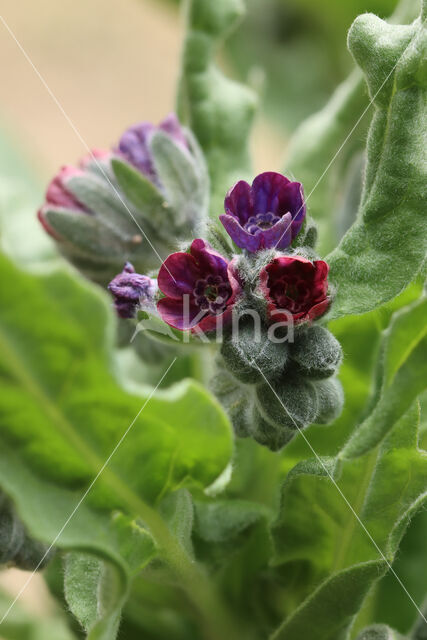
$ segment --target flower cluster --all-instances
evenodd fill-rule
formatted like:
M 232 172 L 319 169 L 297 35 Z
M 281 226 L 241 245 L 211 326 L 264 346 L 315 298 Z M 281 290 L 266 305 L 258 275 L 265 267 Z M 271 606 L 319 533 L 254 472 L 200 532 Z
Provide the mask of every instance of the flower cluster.
M 114 296 L 117 312 L 123 317 L 134 317 L 139 309 L 151 309 L 170 327 L 222 340 L 219 370 L 212 383 L 214 391 L 228 412 L 237 436 L 250 437 L 274 450 L 281 448 L 302 428 L 313 422 L 325 424 L 334 420 L 341 411 L 343 400 L 341 388 L 335 376 L 342 357 L 340 345 L 328 330 L 312 323 L 327 311 L 331 301 L 328 280 L 329 267 L 306 247 L 298 245 L 306 214 L 302 185 L 274 172 L 266 172 L 256 177 L 252 185 L 240 180 L 225 196 L 225 212 L 219 219 L 237 247 L 235 255 L 229 260 L 201 238 L 193 240 L 187 251 L 173 252 L 160 266 L 156 287 L 151 279 L 139 274 L 129 265 L 110 284 L 109 289 Z M 258 328 L 245 318 L 241 324 L 239 314 L 251 316 L 261 311 Z M 285 334 L 275 331 L 284 327 L 292 330 L 292 340 Z M 131 153 L 132 136 L 126 151 Z
M 322 260 L 312 260 L 296 255 L 282 255 L 282 251 L 289 248 L 301 229 L 306 214 L 302 185 L 274 172 L 266 172 L 256 177 L 252 186 L 241 180 L 230 190 L 225 199 L 226 215 L 220 216 L 221 221 L 238 247 L 254 254 L 266 249 L 276 249 L 278 254 L 258 273 L 258 286 L 265 299 L 267 318 L 275 322 L 291 315 L 295 324 L 314 320 L 327 311 L 330 300 L 328 293 L 328 265 Z M 201 239 L 195 239 L 187 252 L 174 252 L 163 262 L 158 275 L 159 294 L 165 294 L 157 302 L 158 313 L 167 324 L 177 329 L 210 331 L 230 321 L 233 307 L 242 296 L 243 284 L 234 260 L 229 261 Z M 132 306 L 126 305 L 126 313 L 136 312 L 138 302 L 143 303 L 146 292 L 139 293 L 141 276 L 133 271 L 126 271 L 126 287 L 133 283 Z M 116 308 L 122 309 L 122 288 L 116 286 L 116 279 L 124 277 L 121 273 L 110 285 L 110 290 L 116 297 Z M 135 154 L 132 150 L 132 136 L 126 136 L 126 150 L 135 159 Z M 140 137 L 147 135 L 141 128 Z
M 137 318 L 140 309 L 156 327 L 167 327 L 168 335 L 177 336 L 169 327 L 203 341 L 221 340 L 220 371 L 213 384 L 217 395 L 228 411 L 237 435 L 251 437 L 273 449 L 280 448 L 300 429 L 312 422 L 327 423 L 336 417 L 342 407 L 342 393 L 335 375 L 341 359 L 341 348 L 329 331 L 313 323 L 326 313 L 331 302 L 327 263 L 317 258 L 311 247 L 316 236 L 306 222 L 306 207 L 302 185 L 276 172 L 266 172 L 257 176 L 251 185 L 244 181 L 237 182 L 226 195 L 224 205 L 225 213 L 218 218 L 236 247 L 226 255 L 200 237 L 189 241 L 189 236 L 206 214 L 203 174 L 191 135 L 182 128 L 175 116 L 171 115 L 157 127 L 145 122 L 129 127 L 112 151 L 97 151 L 96 157 L 84 158 L 77 167 L 64 167 L 49 185 L 39 219 L 48 233 L 57 241 L 65 255 L 89 277 L 101 282 L 114 269 L 108 286 L 118 316 L 127 321 Z M 146 260 L 147 246 L 133 226 L 127 202 L 138 215 L 163 255 L 156 280 L 144 273 L 155 271 L 156 262 Z M 169 250 L 185 227 L 187 250 Z M 240 326 L 240 315 L 258 315 L 259 331 L 245 320 Z M 220 228 L 211 236 L 214 244 L 221 235 Z M 110 186 L 120 198 L 112 197 Z

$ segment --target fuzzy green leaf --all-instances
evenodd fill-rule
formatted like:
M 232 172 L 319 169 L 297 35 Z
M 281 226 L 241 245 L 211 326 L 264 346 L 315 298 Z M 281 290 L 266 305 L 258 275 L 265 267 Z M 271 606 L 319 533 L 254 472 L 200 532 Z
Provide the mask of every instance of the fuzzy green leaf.
M 363 453 L 376 445 L 393 425 L 408 408 L 416 397 L 426 388 L 427 380 L 427 362 L 425 357 L 427 346 L 427 328 L 426 324 L 427 310 L 427 299 L 423 298 L 393 315 L 390 325 L 383 333 L 381 370 L 379 374 L 382 381 L 378 401 L 373 411 L 356 431 L 343 450 L 345 456 L 352 457 Z
M 81 623 L 87 634 L 87 640 L 108 640 L 116 637 L 119 624 L 122 607 L 126 599 L 127 591 L 126 587 L 123 583 L 123 578 L 115 566 L 89 554 L 72 552 L 67 554 L 65 559 L 64 586 L 65 598 L 71 611 Z
M 362 313 L 381 305 L 395 296 L 413 280 L 425 260 L 425 244 L 427 236 L 427 223 L 425 215 L 426 175 L 424 130 L 426 123 L 425 96 L 425 81 L 423 65 L 426 37 L 425 23 L 419 19 L 409 26 L 389 25 L 370 13 L 357 18 L 349 33 L 349 48 L 365 75 L 375 110 L 368 138 L 366 177 L 358 218 L 337 247 L 327 258 L 331 268 L 330 279 L 337 287 L 337 295 L 331 310 L 331 317 L 355 313 Z
M 0 374 L 3 390 L 0 403 L 0 485 L 13 500 L 20 516 L 33 536 L 48 543 L 53 541 L 79 502 L 83 494 L 133 420 L 133 426 L 105 469 L 56 542 L 58 547 L 68 550 L 86 550 L 115 564 L 126 585 L 135 572 L 153 556 L 153 546 L 147 527 L 172 563 L 176 553 L 183 553 L 180 545 L 169 555 L 167 526 L 152 507 L 173 490 L 183 485 L 206 487 L 214 481 L 228 464 L 233 449 L 230 428 L 224 413 L 207 392 L 194 382 L 184 381 L 166 391 L 143 390 L 140 395 L 122 390 L 111 371 L 111 316 L 103 297 L 60 271 L 36 278 L 20 271 L 5 259 L 0 258 Z
M 305 567 L 305 598 L 295 610 L 291 611 L 273 638 L 291 640 L 308 637 L 306 631 L 311 626 L 311 638 L 326 640 L 344 637 L 370 587 L 388 570 L 388 563 L 392 563 L 400 541 L 409 519 L 423 503 L 426 497 L 427 471 L 427 456 L 417 446 L 419 416 L 416 408 L 411 408 L 396 425 L 378 450 L 347 461 L 339 454 L 336 458 L 302 461 L 289 474 L 283 489 L 280 515 L 272 530 L 275 549 L 274 563 L 286 570 L 287 566 L 299 564 Z M 366 530 L 361 525 L 356 516 L 360 519 Z
M 255 97 L 250 90 L 226 78 L 214 63 L 218 46 L 230 29 L 244 13 L 244 6 L 242 0 L 190 0 L 188 4 L 187 19 L 187 35 L 184 47 L 181 78 L 178 101 L 180 119 L 189 124 L 205 154 L 209 170 L 211 183 L 211 214 L 214 219 L 223 211 L 223 200 L 228 189 L 239 179 L 248 177 L 250 172 L 249 147 L 249 136 L 255 109 Z

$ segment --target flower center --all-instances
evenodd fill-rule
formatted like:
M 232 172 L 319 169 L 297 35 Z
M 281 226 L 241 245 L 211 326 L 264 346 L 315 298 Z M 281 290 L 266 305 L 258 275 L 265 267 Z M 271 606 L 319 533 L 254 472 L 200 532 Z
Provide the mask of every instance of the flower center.
M 293 279 L 291 280 L 282 278 L 276 283 L 272 292 L 278 306 L 284 309 L 288 309 L 293 312 L 301 310 L 310 302 L 310 288 L 307 282 L 301 279 Z
M 277 215 L 271 212 L 261 213 L 250 217 L 244 226 L 245 230 L 249 232 L 250 234 L 255 235 L 265 230 L 270 228 L 280 220 L 280 216 Z
M 227 302 L 232 292 L 230 284 L 219 275 L 215 276 L 210 275 L 205 278 L 197 280 L 193 293 L 196 304 L 203 310 L 215 315 L 223 312 L 227 306 Z

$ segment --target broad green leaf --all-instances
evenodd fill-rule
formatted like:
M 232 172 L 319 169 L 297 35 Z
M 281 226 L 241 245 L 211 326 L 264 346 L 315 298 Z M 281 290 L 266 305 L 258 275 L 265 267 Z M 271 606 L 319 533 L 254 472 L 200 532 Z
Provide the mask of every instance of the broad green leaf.
M 184 571 L 186 586 L 197 591 L 200 576 L 181 545 L 171 537 L 166 523 L 153 508 L 165 496 L 181 486 L 208 487 L 230 462 L 232 441 L 229 423 L 216 401 L 196 383 L 186 380 L 165 391 L 142 390 L 140 394 L 130 393 L 121 388 L 111 372 L 110 342 L 113 328 L 104 297 L 60 271 L 36 278 L 20 271 L 1 257 L 0 304 L 0 372 L 3 391 L 0 403 L 0 485 L 13 500 L 20 515 L 33 536 L 48 543 L 53 541 L 73 511 L 77 509 L 55 544 L 62 549 L 92 552 L 113 563 L 123 575 L 124 585 L 153 556 L 153 546 L 147 528 L 172 568 Z M 82 504 L 78 506 L 82 496 L 131 423 L 132 427 Z
M 272 530 L 275 549 L 274 564 L 282 570 L 282 580 L 288 566 L 299 565 L 305 567 L 303 584 L 299 586 L 301 597 L 300 605 L 289 613 L 283 624 L 273 637 L 289 640 L 306 637 L 306 630 L 311 623 L 315 640 L 329 640 L 344 637 L 369 589 L 387 570 L 394 558 L 401 538 L 409 520 L 426 498 L 427 476 L 427 455 L 417 447 L 419 417 L 416 408 L 411 408 L 394 427 L 379 449 L 347 461 L 340 453 L 336 458 L 307 460 L 300 463 L 289 473 L 283 488 L 280 515 Z M 323 618 L 317 619 L 320 611 Z M 327 625 L 320 620 L 329 620 Z
M 187 12 L 187 33 L 183 51 L 182 69 L 178 100 L 179 118 L 190 126 L 204 152 L 209 169 L 211 184 L 211 196 L 210 213 L 215 220 L 223 210 L 223 201 L 226 193 L 236 180 L 248 177 L 250 172 L 249 145 L 250 130 L 255 110 L 255 97 L 250 90 L 225 77 L 215 64 L 218 45 L 244 12 L 243 0 L 189 0 Z
M 195 503 L 195 533 L 204 540 L 212 543 L 223 542 L 231 538 L 236 536 L 261 519 L 267 518 L 271 516 L 269 509 L 263 505 L 252 502 L 241 500 L 224 500 L 216 499 L 215 501 L 205 502 L 200 501 Z
M 425 542 L 427 538 L 427 510 L 421 510 L 411 521 L 399 548 L 399 552 L 393 565 L 394 570 L 416 602 L 423 602 L 427 593 L 427 586 L 425 574 L 421 568 L 427 566 L 427 550 Z M 385 623 L 401 633 L 407 633 L 413 626 L 419 615 L 409 598 L 402 598 L 402 588 L 393 574 L 389 572 L 378 584 L 366 604 L 366 612 L 362 611 L 361 616 L 365 623 L 374 621 Z
M 419 19 L 409 26 L 389 25 L 373 15 L 367 14 L 357 18 L 349 33 L 349 47 L 355 59 L 365 74 L 371 99 L 375 110 L 368 137 L 365 185 L 357 220 L 345 235 L 340 244 L 327 258 L 331 268 L 330 278 L 337 288 L 337 295 L 331 310 L 331 317 L 356 313 L 363 313 L 380 305 L 394 297 L 410 283 L 420 269 L 425 258 L 425 244 L 427 236 L 427 224 L 422 203 L 425 199 L 426 167 L 424 154 L 425 142 L 422 135 L 426 125 L 425 94 L 425 82 L 423 78 L 423 64 L 426 34 L 424 21 Z
M 382 380 L 378 401 L 371 413 L 355 432 L 343 450 L 345 456 L 352 457 L 363 453 L 376 445 L 393 425 L 408 408 L 416 397 L 426 388 L 427 380 L 427 362 L 425 357 L 427 346 L 427 328 L 426 324 L 427 310 L 427 299 L 423 298 L 393 315 L 390 326 L 384 331 L 382 346 L 382 358 L 380 376 Z
M 66 601 L 71 611 L 81 623 L 87 635 L 87 640 L 108 640 L 116 637 L 122 608 L 127 596 L 126 587 L 123 583 L 123 579 L 116 567 L 101 559 L 84 553 L 71 552 L 65 556 L 64 587 Z
M 37 615 L 26 610 L 22 603 L 18 601 L 13 607 L 5 620 L 0 627 L 0 636 L 2 640 L 77 640 L 67 625 L 66 619 L 56 610 L 50 610 Z M 0 620 L 12 604 L 13 598 L 3 590 L 0 590 Z

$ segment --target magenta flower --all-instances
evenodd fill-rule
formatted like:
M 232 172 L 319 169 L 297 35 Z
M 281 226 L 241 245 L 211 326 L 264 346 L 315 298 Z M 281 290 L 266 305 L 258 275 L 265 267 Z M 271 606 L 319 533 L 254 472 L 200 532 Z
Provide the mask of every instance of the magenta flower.
M 179 252 L 171 254 L 161 266 L 158 277 L 158 288 L 166 295 L 157 304 L 158 311 L 164 321 L 171 326 L 181 330 L 200 328 L 203 331 L 211 331 L 217 326 L 217 322 L 227 322 L 231 318 L 232 308 L 241 289 L 232 264 L 214 250 L 203 240 L 197 239 L 192 242 L 189 253 Z
M 142 122 L 129 127 L 120 138 L 116 152 L 123 156 L 127 161 L 138 169 L 152 181 L 157 183 L 157 178 L 152 159 L 151 151 L 149 145 L 150 139 L 155 132 L 161 130 L 168 134 L 176 143 L 180 144 L 183 148 L 187 149 L 188 147 L 184 133 L 176 115 L 172 113 L 165 118 L 157 127 L 149 122 Z
M 114 303 L 118 315 L 123 318 L 130 318 L 135 317 L 138 308 L 145 308 L 154 307 L 154 299 L 157 289 L 156 281 L 147 276 L 136 273 L 132 264 L 127 262 L 124 267 L 122 272 L 113 279 L 108 286 L 108 288 L 115 298 Z
M 280 256 L 269 263 L 260 273 L 260 287 L 267 301 L 267 309 L 269 317 L 276 322 L 288 319 L 286 313 L 280 313 L 286 311 L 292 314 L 294 323 L 297 324 L 305 321 L 314 320 L 326 312 L 330 303 L 330 299 L 327 294 L 328 290 L 328 282 L 327 278 L 329 269 L 328 263 L 322 260 L 311 261 L 302 257 Z
M 283 175 L 273 172 L 266 172 L 257 176 L 251 186 L 245 181 L 239 181 L 230 190 L 225 199 L 225 208 L 226 214 L 220 216 L 221 222 L 236 245 L 251 252 L 271 248 L 284 249 L 289 246 L 300 230 L 304 220 L 306 211 L 302 185 L 298 182 L 292 182 Z

